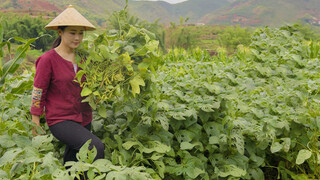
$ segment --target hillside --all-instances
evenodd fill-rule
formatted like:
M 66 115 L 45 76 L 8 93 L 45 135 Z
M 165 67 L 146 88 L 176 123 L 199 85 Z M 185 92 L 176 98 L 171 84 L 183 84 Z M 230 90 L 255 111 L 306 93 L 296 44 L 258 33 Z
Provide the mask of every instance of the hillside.
M 320 0 L 267 0 L 269 1 L 261 0 L 190 0 L 176 4 L 171 4 L 161 1 L 141 1 L 129 0 L 129 11 L 133 14 L 145 20 L 152 21 L 159 19 L 161 23 L 179 22 L 180 17 L 189 18 L 189 23 L 222 24 L 222 25 L 239 24 L 245 26 L 262 26 L 266 25 L 273 26 L 278 26 L 284 23 L 293 22 L 300 20 L 307 22 L 314 25 L 320 26 Z M 19 12 L 27 14 L 46 14 L 51 17 L 60 12 L 71 3 L 82 13 L 96 24 L 103 25 L 109 13 L 115 10 L 119 10 L 125 6 L 125 0 L 63 0 L 0 0 L 0 11 L 6 11 Z
M 241 1 L 239 0 L 219 10 L 208 14 L 202 17 L 201 22 L 208 24 L 238 24 L 250 26 L 268 25 L 273 26 L 278 26 L 284 23 L 288 23 L 299 20 L 302 20 L 311 24 L 320 25 L 320 0 L 280 0 L 282 1 L 274 0 L 270 0 L 266 1 L 262 0 L 245 0 Z
M 190 0 L 185 2 L 176 4 L 171 4 L 161 1 L 156 2 L 138 1 L 130 1 L 130 6 L 129 6 L 133 13 L 140 17 L 144 17 L 148 20 L 152 21 L 159 18 L 161 19 L 160 22 L 167 23 L 172 21 L 175 22 L 179 22 L 180 17 L 190 18 L 189 22 L 194 23 L 199 22 L 202 17 L 210 12 L 214 12 L 219 9 L 230 4 L 230 2 L 226 0 Z

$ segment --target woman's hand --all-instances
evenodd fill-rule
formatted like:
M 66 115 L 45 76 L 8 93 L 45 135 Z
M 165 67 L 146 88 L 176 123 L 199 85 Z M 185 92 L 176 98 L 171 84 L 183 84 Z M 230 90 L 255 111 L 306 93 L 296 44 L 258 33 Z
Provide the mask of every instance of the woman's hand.
M 32 115 L 32 122 L 35 124 L 32 130 L 32 133 L 34 136 L 41 135 L 37 133 L 37 129 L 40 129 L 44 134 L 45 132 L 41 126 L 40 125 L 40 116 L 36 115 Z

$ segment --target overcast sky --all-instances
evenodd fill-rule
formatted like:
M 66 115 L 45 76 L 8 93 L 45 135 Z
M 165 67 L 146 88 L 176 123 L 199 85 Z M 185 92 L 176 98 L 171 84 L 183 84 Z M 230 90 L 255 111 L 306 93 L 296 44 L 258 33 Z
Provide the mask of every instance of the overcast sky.
M 160 0 L 163 1 L 173 4 L 185 1 L 188 1 L 186 0 Z M 159 1 L 157 0 L 144 0 L 147 1 Z

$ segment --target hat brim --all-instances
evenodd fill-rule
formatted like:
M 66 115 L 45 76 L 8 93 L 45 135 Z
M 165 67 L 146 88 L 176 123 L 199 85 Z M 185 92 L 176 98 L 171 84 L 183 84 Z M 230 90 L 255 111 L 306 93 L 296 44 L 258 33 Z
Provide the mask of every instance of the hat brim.
M 44 27 L 48 30 L 58 30 L 59 27 L 64 26 L 73 26 L 80 27 L 84 27 L 86 31 L 92 31 L 97 29 L 95 27 L 81 26 L 83 25 L 73 24 L 61 24 L 57 26 L 46 26 Z

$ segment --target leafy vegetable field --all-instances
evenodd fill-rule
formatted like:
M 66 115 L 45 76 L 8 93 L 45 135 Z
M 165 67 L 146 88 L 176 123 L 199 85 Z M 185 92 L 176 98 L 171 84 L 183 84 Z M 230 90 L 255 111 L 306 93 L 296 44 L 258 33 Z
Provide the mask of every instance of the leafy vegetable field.
M 119 28 L 87 39 L 84 43 L 81 53 L 89 58 L 82 66 L 83 70 L 76 75 L 80 79 L 83 74 L 87 74 L 87 80 L 83 85 L 83 94 L 94 109 L 93 131 L 106 145 L 106 158 L 93 162 L 95 149 L 89 151 L 87 142 L 78 154 L 79 162 L 69 162 L 70 168 L 66 170 L 62 163 L 63 145 L 56 141 L 46 127 L 46 135 L 31 137 L 32 124 L 29 111 L 30 107 L 33 72 L 12 76 L 13 71 L 4 77 L 4 73 L 8 66 L 3 61 L 0 67 L 0 76 L 4 79 L 0 93 L 0 179 L 73 179 L 86 171 L 89 179 L 165 179 L 169 180 L 196 179 L 320 179 L 319 129 L 320 125 L 319 66 L 319 53 L 320 47 L 318 42 L 306 42 L 293 25 L 280 28 L 260 28 L 254 33 L 249 47 L 239 46 L 235 54 L 229 57 L 222 49 L 217 56 L 212 57 L 205 51 L 198 49 L 187 51 L 180 49 L 173 49 L 168 54 L 160 56 L 157 50 L 157 44 L 152 33 L 140 26 L 129 24 L 119 20 Z M 5 41 L 0 48 L 9 44 Z

